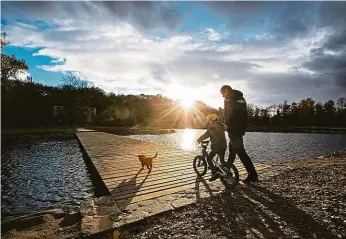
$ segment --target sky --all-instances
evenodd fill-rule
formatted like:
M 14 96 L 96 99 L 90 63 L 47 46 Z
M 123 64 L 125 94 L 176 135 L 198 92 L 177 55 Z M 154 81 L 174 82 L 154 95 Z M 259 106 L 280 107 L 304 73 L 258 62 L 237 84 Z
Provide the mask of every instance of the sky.
M 321 102 L 346 97 L 346 2 L 168 2 L 106 2 L 98 1 L 54 2 L 50 1 L 36 2 L 27 1 L 21 2 L 1 1 L 1 30 L 8 33 L 7 39 L 12 43 L 2 51 L 6 54 L 14 54 L 21 59 L 25 59 L 29 67 L 28 74 L 32 76 L 35 82 L 53 86 L 61 84 L 62 77 L 70 72 L 74 72 L 107 92 L 119 94 L 162 94 L 174 99 L 183 98 L 198 99 L 213 107 L 223 106 L 223 99 L 219 91 L 222 85 L 229 84 L 232 88 L 242 91 L 248 103 L 263 106 L 282 103 L 286 100 L 290 103 L 309 97 Z

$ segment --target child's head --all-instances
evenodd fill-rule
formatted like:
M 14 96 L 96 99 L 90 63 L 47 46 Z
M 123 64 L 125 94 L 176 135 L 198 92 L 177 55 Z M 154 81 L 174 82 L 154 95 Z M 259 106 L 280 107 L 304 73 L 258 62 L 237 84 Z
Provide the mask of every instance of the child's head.
M 212 125 L 214 123 L 219 121 L 219 119 L 218 115 L 214 114 L 209 114 L 206 119 L 207 123 L 207 125 Z

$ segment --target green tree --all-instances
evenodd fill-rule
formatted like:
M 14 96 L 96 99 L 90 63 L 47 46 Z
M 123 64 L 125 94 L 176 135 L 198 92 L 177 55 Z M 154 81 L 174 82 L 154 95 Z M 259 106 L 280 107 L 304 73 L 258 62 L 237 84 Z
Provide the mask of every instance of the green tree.
M 23 72 L 29 68 L 24 60 L 19 60 L 13 55 L 14 56 L 9 56 L 1 53 L 1 82 L 5 81 L 9 79 L 17 79 L 17 74 Z M 7 45 L 11 43 L 6 41 L 6 36 L 7 36 L 6 32 L 3 32 L 1 38 L 1 51 Z

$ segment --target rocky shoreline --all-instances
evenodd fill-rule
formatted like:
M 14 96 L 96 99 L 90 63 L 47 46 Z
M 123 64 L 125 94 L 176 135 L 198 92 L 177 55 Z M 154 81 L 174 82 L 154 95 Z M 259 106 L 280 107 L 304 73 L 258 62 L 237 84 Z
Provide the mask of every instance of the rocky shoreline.
M 257 238 L 344 238 L 346 234 L 346 152 L 342 151 L 309 160 L 305 160 L 274 166 L 272 170 L 276 170 L 276 177 L 270 172 L 262 177 L 261 182 L 250 185 L 241 184 L 235 189 L 230 190 L 212 198 L 205 199 L 195 204 L 148 218 L 137 223 L 125 226 L 116 231 L 93 236 L 93 238 Z M 12 227 L 2 231 L 2 238 L 79 238 L 83 236 L 80 226 L 81 215 L 77 212 L 55 215 L 43 214 L 22 219 L 22 223 L 11 222 Z

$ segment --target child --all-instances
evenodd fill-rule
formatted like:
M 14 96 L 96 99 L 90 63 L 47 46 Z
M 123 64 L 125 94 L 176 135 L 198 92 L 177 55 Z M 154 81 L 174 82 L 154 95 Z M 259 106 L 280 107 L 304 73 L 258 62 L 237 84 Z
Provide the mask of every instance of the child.
M 209 181 L 214 181 L 219 177 L 216 173 L 217 169 L 213 163 L 212 159 L 214 158 L 217 153 L 220 157 L 220 160 L 223 165 L 225 163 L 224 159 L 227 146 L 223 124 L 219 121 L 219 117 L 215 114 L 209 114 L 207 117 L 207 124 L 208 128 L 206 132 L 197 139 L 198 144 L 199 143 L 201 142 L 205 139 L 210 138 L 211 144 L 211 151 L 207 158 L 207 161 L 212 172 L 211 179 L 210 177 Z

